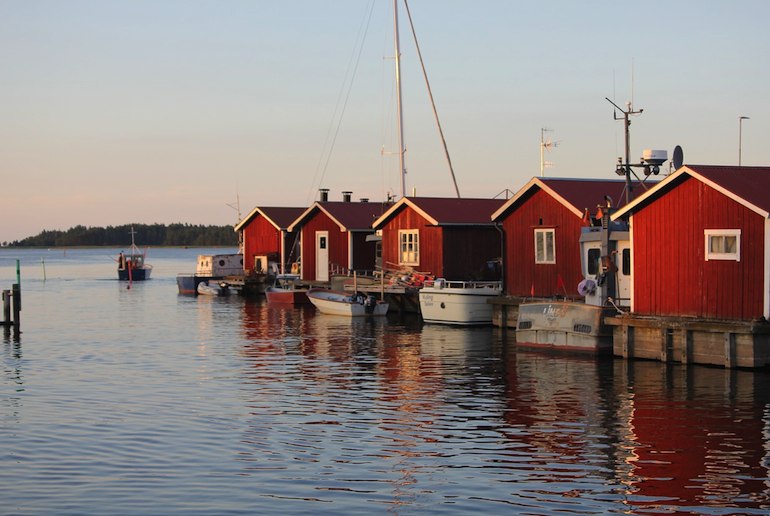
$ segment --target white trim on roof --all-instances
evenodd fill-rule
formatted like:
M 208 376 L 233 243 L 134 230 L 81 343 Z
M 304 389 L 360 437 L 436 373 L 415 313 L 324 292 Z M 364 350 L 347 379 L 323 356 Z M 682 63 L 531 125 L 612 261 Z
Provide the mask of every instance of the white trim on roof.
M 277 223 L 270 217 L 259 207 L 255 207 L 240 223 L 235 226 L 235 231 L 241 231 L 243 227 L 251 221 L 256 215 L 258 213 L 264 217 L 276 230 L 280 231 L 282 230 Z
M 667 188 L 669 184 L 685 174 L 707 185 L 745 207 L 765 218 L 770 217 L 770 213 L 749 202 L 723 186 L 708 179 L 689 166 L 685 165 L 654 186 L 625 206 L 612 214 L 612 220 L 616 220 L 646 201 L 646 200 Z
M 377 229 L 400 210 L 403 209 L 404 205 L 411 207 L 414 210 L 433 225 L 439 225 L 438 221 L 437 221 L 421 208 L 413 201 L 407 197 L 403 197 L 386 211 L 386 212 L 373 222 L 372 227 L 373 229 Z
M 534 186 L 537 186 L 548 194 L 570 211 L 579 217 L 583 217 L 583 212 L 568 201 L 543 181 L 537 177 L 533 177 L 529 182 L 520 189 L 517 193 L 495 212 L 491 215 L 491 220 L 494 221 L 500 217 L 528 191 Z

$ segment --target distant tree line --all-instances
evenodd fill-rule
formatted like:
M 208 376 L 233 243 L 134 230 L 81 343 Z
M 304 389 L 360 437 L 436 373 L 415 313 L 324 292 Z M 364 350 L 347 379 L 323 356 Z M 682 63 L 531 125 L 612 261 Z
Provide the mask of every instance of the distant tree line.
M 169 225 L 157 224 L 140 224 L 100 227 L 75 226 L 65 231 L 53 230 L 44 230 L 40 234 L 6 244 L 15 247 L 54 247 L 93 246 L 128 247 L 131 243 L 131 232 L 133 227 L 135 243 L 138 247 L 153 246 L 192 246 L 197 247 L 220 246 L 238 246 L 238 237 L 232 226 L 209 226 L 174 223 Z

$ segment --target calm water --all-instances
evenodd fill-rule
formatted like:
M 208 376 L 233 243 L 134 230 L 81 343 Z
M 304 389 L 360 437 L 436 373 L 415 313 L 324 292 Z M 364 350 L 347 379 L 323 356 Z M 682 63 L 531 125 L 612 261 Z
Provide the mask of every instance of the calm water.
M 120 249 L 15 251 L 0 249 L 0 289 L 15 282 L 15 258 L 22 258 L 22 336 L 2 340 L 0 392 L 0 513 L 13 514 L 449 513 L 542 514 L 673 513 L 726 514 L 766 514 L 770 509 L 768 443 L 770 384 L 768 373 L 569 357 L 517 350 L 512 334 L 492 328 L 467 329 L 425 325 L 414 319 L 350 320 L 315 314 L 314 309 L 273 308 L 261 300 L 177 296 L 175 274 L 192 271 L 199 249 L 151 249 L 147 260 L 154 265 L 154 279 L 129 288 L 117 281 L 112 258 Z

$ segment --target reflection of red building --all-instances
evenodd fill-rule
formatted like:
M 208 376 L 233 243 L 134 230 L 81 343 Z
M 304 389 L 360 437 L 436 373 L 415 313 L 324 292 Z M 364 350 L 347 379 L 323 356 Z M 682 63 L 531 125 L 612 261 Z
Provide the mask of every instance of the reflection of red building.
M 296 260 L 299 255 L 293 236 L 288 230 L 289 225 L 303 212 L 305 208 L 281 207 L 255 207 L 235 228 L 236 232 L 242 232 L 244 269 L 247 273 L 254 269 L 257 256 L 269 256 L 273 259 L 277 258 L 282 267 L 282 272 L 289 272 L 290 263 Z
M 692 507 L 707 506 L 766 507 L 770 493 L 767 483 L 766 446 L 764 403 L 755 402 L 756 393 L 755 373 L 702 368 L 688 370 L 685 383 L 677 383 L 678 376 L 672 376 L 671 386 L 661 382 L 661 365 L 647 362 L 635 362 L 633 366 L 633 395 L 628 415 L 628 442 L 624 443 L 632 452 L 629 464 L 627 483 L 633 507 L 683 506 Z

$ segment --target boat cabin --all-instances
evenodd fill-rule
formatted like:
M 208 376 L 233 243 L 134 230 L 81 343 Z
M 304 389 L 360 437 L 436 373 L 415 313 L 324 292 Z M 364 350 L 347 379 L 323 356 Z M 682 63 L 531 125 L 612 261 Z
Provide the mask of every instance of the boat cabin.
M 440 198 L 424 197 L 403 197 L 375 221 L 372 227 L 382 235 L 382 259 L 384 268 L 393 270 L 410 269 L 449 280 L 499 280 L 499 260 L 502 252 L 500 234 L 491 220 L 491 214 L 505 202 L 500 199 Z

